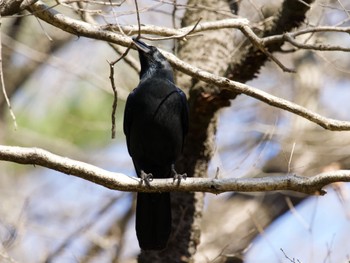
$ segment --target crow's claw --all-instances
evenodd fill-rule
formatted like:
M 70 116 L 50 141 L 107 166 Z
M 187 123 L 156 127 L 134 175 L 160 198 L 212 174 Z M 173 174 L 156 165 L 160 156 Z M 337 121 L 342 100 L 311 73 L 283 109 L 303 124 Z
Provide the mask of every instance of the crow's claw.
M 187 176 L 187 173 L 181 174 L 175 173 L 177 174 L 174 174 L 173 178 L 174 182 L 176 180 L 181 181 L 182 179 L 186 180 Z
M 177 180 L 179 184 L 183 178 L 185 181 L 187 177 L 187 173 L 181 174 L 177 173 L 174 167 L 174 165 L 172 165 L 171 170 L 173 177 L 173 179 L 174 183 Z
M 152 173 L 145 173 L 142 169 L 140 173 L 141 185 L 143 182 L 147 185 L 150 185 L 150 182 L 153 181 L 153 177 Z

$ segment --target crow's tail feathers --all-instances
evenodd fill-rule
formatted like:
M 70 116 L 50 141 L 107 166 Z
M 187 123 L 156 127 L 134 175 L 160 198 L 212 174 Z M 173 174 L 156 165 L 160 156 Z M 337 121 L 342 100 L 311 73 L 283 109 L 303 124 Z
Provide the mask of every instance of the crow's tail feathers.
M 136 220 L 136 230 L 137 236 L 139 243 L 141 249 L 146 250 L 161 250 L 165 248 L 167 244 L 170 235 L 171 229 L 171 214 L 170 197 L 170 193 L 137 193 Z

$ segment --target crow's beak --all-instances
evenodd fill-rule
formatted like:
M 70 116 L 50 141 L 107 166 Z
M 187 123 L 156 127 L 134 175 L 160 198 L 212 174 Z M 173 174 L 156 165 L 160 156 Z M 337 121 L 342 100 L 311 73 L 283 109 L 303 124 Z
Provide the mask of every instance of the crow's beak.
M 149 53 L 151 51 L 150 46 L 149 46 L 145 43 L 141 41 L 134 37 L 132 39 L 138 50 L 140 50 L 144 52 L 145 53 Z

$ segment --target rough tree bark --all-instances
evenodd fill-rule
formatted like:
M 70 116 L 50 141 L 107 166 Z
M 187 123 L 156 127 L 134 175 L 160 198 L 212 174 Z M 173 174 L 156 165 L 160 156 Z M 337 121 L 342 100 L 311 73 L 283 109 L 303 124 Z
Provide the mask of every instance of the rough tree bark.
M 267 226 L 277 217 L 289 210 L 289 208 L 285 200 L 286 197 L 290 198 L 295 206 L 305 198 L 304 194 L 290 195 L 290 193 L 263 193 L 254 195 L 234 194 L 225 201 L 213 201 L 208 209 L 208 214 L 221 214 L 220 218 L 204 217 L 203 231 L 205 243 L 201 244 L 196 259 L 199 263 L 207 255 L 206 251 L 211 251 L 216 263 L 221 262 L 232 262 L 229 260 L 237 260 L 233 262 L 243 262 L 244 252 L 247 247 L 259 233 L 258 227 L 263 228 Z M 259 29 L 256 33 L 262 37 L 278 34 L 289 31 L 301 25 L 304 22 L 307 12 L 314 0 L 302 2 L 285 0 L 278 9 L 271 12 L 273 16 L 266 20 L 265 27 Z M 249 43 L 239 46 L 239 51 L 235 53 L 236 55 L 229 64 L 225 76 L 236 81 L 245 82 L 254 78 L 258 75 L 261 67 L 266 63 L 267 59 L 265 55 L 259 50 Z M 267 172 L 278 172 L 272 169 L 276 161 L 280 161 L 280 156 L 267 164 L 263 169 Z M 270 52 L 280 51 L 283 43 L 278 43 L 268 47 Z M 283 169 L 277 171 L 280 172 L 289 173 L 288 169 L 284 158 Z M 217 225 L 227 225 L 224 230 L 218 229 Z M 214 243 L 211 236 L 214 231 L 216 238 Z M 288 156 L 287 152 L 282 153 Z
M 238 94 L 221 91 L 212 86 L 182 74 L 177 74 L 177 84 L 188 91 L 190 111 L 190 129 L 186 142 L 184 153 L 179 163 L 182 171 L 186 171 L 191 176 L 207 174 L 208 164 L 213 154 L 218 112 L 222 108 L 230 105 L 230 101 L 235 98 Z M 250 43 L 241 46 L 235 56 L 232 56 L 236 48 L 234 30 L 226 29 L 209 33 L 199 38 L 193 38 L 180 44 L 177 55 L 181 59 L 215 74 L 243 82 L 250 80 L 257 76 L 261 67 L 266 63 L 268 57 Z M 250 216 L 260 221 L 263 228 L 278 216 L 288 210 L 283 194 L 272 194 L 270 195 L 250 196 L 234 195 L 221 210 L 230 211 L 228 219 L 233 219 L 236 212 L 237 218 L 243 219 L 239 214 L 243 211 L 245 220 L 236 223 L 233 232 L 221 235 L 222 245 L 227 242 L 228 236 L 231 244 L 217 261 L 222 262 L 233 259 L 232 255 L 237 256 L 238 261 L 242 254 L 243 250 L 249 245 L 254 237 L 259 233 L 253 220 L 248 220 Z M 174 220 L 174 235 L 167 251 L 153 254 L 159 256 L 158 261 L 177 262 L 192 262 L 198 245 L 201 232 L 201 224 L 203 204 L 203 194 L 199 193 L 193 194 L 174 193 L 172 196 Z M 279 9 L 264 27 L 259 29 L 259 36 L 268 36 L 285 32 L 301 25 L 310 6 L 313 1 L 299 2 L 285 0 Z M 193 24 L 200 18 L 213 21 L 222 18 L 224 12 L 229 16 L 231 11 L 228 1 L 203 1 L 202 4 L 211 9 L 219 10 L 221 12 L 213 12 L 206 10 L 201 11 L 188 9 L 182 21 L 182 26 Z M 283 43 L 281 42 L 268 47 L 270 52 L 279 51 Z M 141 255 L 140 259 L 147 259 L 153 262 L 156 258 L 147 253 Z M 247 207 L 255 207 L 250 215 L 245 212 Z M 217 228 L 218 224 L 208 231 L 214 231 L 217 239 Z M 298 196 L 292 200 L 297 203 L 302 199 Z M 216 245 L 220 246 L 221 242 L 216 240 Z M 189 1 L 189 6 L 196 1 Z M 271 203 L 278 204 L 272 207 Z M 213 216 L 211 220 L 217 220 Z M 232 253 L 228 257 L 227 253 Z

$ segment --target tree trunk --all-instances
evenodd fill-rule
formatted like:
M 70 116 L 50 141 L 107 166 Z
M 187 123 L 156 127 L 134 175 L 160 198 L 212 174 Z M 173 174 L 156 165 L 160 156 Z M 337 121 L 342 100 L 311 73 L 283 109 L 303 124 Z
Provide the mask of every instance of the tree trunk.
M 190 125 L 183 154 L 178 163 L 177 168 L 178 172 L 185 172 L 191 177 L 207 177 L 208 164 L 213 154 L 217 120 L 217 113 L 220 108 L 229 105 L 228 99 L 222 99 L 221 94 L 214 94 L 215 87 L 199 81 L 181 73 L 177 72 L 177 85 L 189 94 Z M 203 193 L 172 193 L 172 210 L 173 220 L 172 235 L 166 250 L 159 252 L 143 251 L 139 257 L 139 262 L 192 262 L 200 239 L 200 230 L 203 206 Z M 194 37 L 180 43 L 177 55 L 181 59 L 215 74 L 222 75 L 225 71 L 230 60 L 230 55 L 233 51 L 233 29 L 224 29 L 217 31 L 211 31 L 200 37 Z M 227 1 L 206 0 L 200 2 L 206 9 L 192 9 L 188 8 L 182 21 L 182 26 L 194 25 L 198 20 L 205 21 L 215 21 L 223 18 L 222 12 L 232 17 L 231 11 Z M 196 5 L 198 1 L 190 0 L 187 5 Z M 215 13 L 211 10 L 221 10 Z

